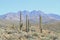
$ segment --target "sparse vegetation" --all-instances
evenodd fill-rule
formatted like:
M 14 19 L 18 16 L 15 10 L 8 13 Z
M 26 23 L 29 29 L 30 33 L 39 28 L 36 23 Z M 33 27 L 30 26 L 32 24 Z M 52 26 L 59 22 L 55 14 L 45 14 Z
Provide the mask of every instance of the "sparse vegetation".
M 58 34 L 57 32 L 50 30 L 44 29 L 44 26 L 46 29 L 46 27 L 45 23 L 42 27 L 42 18 L 43 17 L 39 16 L 39 26 L 32 26 L 30 23 L 28 15 L 26 15 L 26 27 L 24 24 L 23 26 L 21 14 L 20 12 L 20 23 L 19 21 L 20 25 L 18 25 L 17 21 L 16 24 L 8 22 L 5 22 L 6 26 L 5 28 L 3 25 L 3 29 L 1 26 L 0 31 L 0 40 L 60 40 L 60 33 Z M 23 31 L 24 27 L 26 31 Z M 50 27 L 48 24 L 46 25 Z M 2 23 L 2 22 L 1 21 L 1 23 Z M 18 32 L 18 30 L 19 30 L 19 31 Z M 36 32 L 36 30 L 37 30 L 37 31 Z

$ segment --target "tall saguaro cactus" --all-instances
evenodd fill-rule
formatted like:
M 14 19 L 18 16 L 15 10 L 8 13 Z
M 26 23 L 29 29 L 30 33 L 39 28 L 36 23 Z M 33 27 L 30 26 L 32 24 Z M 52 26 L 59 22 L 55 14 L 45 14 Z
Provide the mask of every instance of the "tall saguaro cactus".
M 43 16 L 39 15 L 39 21 L 40 33 L 42 33 L 42 17 Z
M 26 15 L 26 32 L 29 32 L 29 22 L 28 15 Z
M 22 19 L 22 13 L 20 11 L 20 31 L 22 27 L 23 26 Z
M 29 32 L 30 23 L 28 18 L 28 30 Z

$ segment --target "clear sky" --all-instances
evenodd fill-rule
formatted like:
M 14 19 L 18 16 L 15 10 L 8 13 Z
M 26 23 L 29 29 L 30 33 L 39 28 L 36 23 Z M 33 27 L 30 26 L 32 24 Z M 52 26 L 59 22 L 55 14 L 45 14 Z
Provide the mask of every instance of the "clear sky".
M 0 14 L 4 14 L 10 12 L 16 12 L 22 10 L 30 10 L 28 11 L 36 10 L 40 10 L 46 13 L 52 13 L 59 14 L 60 16 L 60 0 L 0 0 Z

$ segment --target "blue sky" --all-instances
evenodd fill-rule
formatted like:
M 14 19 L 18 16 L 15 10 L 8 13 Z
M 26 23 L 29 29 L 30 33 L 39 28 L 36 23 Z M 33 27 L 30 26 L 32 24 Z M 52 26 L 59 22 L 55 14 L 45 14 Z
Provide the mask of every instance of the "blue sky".
M 60 15 L 60 0 L 0 0 L 0 15 L 3 14 L 10 12 L 17 12 L 21 10 L 30 10 L 28 11 L 36 10 L 40 10 L 48 14 L 49 13 L 54 13 Z

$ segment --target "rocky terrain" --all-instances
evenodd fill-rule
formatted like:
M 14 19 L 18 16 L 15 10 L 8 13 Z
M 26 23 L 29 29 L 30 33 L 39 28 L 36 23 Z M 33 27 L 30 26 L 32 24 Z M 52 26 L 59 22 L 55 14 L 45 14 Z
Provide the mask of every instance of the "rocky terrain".
M 55 31 L 45 30 L 43 29 L 42 33 L 40 33 L 39 27 L 32 26 L 30 27 L 30 31 L 28 32 L 26 32 L 25 27 L 21 29 L 23 30 L 19 30 L 19 28 L 14 27 L 16 26 L 10 26 L 12 27 L 0 28 L 0 40 L 60 40 L 60 33 L 54 32 Z

